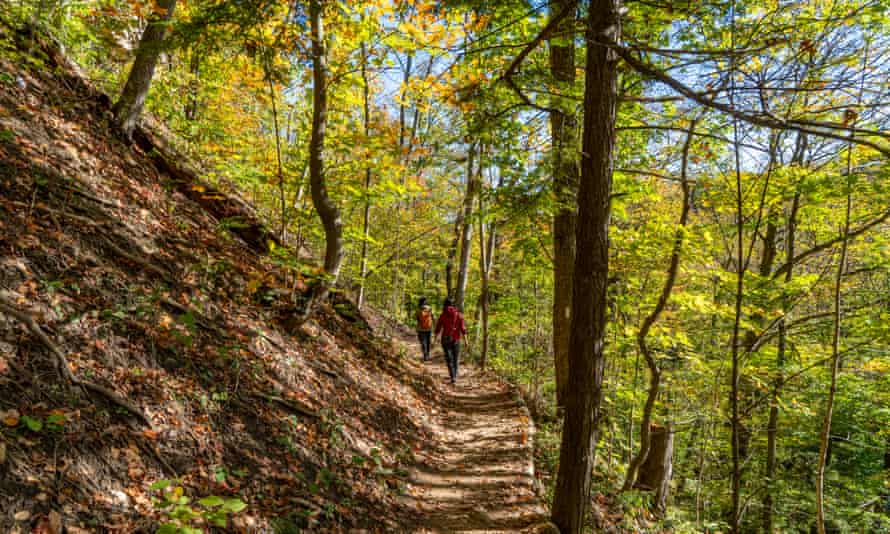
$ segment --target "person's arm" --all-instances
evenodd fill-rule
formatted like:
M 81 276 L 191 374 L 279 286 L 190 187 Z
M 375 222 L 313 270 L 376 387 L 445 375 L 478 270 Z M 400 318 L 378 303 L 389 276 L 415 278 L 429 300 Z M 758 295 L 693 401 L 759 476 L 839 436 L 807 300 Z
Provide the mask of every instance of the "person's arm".
M 461 313 L 460 320 L 460 326 L 462 334 L 465 336 L 468 334 L 465 323 L 463 315 Z
M 443 327 L 443 320 L 444 314 L 441 314 L 437 320 L 435 330 L 434 337 L 438 337 Z

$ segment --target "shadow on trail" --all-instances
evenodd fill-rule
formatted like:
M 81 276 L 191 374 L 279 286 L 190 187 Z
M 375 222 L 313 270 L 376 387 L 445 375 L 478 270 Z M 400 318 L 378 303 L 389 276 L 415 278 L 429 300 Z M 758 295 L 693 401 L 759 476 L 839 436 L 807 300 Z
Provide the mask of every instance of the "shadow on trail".
M 546 519 L 546 510 L 537 493 L 533 467 L 532 433 L 528 413 L 513 389 L 470 364 L 462 363 L 457 385 L 448 384 L 447 368 L 440 352 L 436 350 L 431 361 L 417 365 L 434 392 L 439 410 L 431 426 L 435 437 L 416 453 L 413 465 L 408 466 L 407 492 L 400 500 L 405 512 L 411 519 L 412 532 L 429 533 L 471 532 L 512 533 L 521 532 Z M 400 337 L 410 351 L 417 344 L 410 333 Z

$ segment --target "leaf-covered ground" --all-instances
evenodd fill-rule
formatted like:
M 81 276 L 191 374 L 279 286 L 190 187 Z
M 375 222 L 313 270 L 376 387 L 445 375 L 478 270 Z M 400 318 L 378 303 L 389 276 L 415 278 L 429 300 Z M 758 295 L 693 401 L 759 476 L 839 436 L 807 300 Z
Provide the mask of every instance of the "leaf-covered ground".
M 197 184 L 177 183 L 134 146 L 124 145 L 108 128 L 108 101 L 26 36 L 0 28 L 0 298 L 32 318 L 66 359 L 73 375 L 130 401 L 147 421 L 101 394 L 74 387 L 62 378 L 49 345 L 12 315 L 0 313 L 0 532 L 153 532 L 165 523 L 235 532 L 289 532 L 522 531 L 544 512 L 536 493 L 531 458 L 532 425 L 513 388 L 470 367 L 456 389 L 446 385 L 442 363 L 420 364 L 408 333 L 370 311 L 362 318 L 342 299 L 322 309 L 315 319 L 297 328 L 289 328 L 291 280 L 283 279 L 277 267 L 231 234 L 231 221 L 213 219 L 187 192 Z

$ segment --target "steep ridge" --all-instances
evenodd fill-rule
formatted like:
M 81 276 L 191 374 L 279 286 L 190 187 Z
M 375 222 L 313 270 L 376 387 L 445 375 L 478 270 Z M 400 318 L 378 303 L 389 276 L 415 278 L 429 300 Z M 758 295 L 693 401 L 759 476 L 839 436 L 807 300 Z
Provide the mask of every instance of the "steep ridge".
M 372 311 L 361 317 L 346 301 L 336 301 L 300 327 L 289 327 L 290 299 L 283 297 L 293 285 L 251 239 L 232 232 L 233 226 L 192 193 L 206 193 L 206 184 L 189 184 L 142 146 L 123 145 L 108 127 L 109 99 L 78 80 L 76 72 L 40 40 L 4 28 L 0 34 L 0 306 L 0 531 L 9 532 L 127 532 L 153 532 L 164 522 L 234 532 L 381 532 L 522 531 L 544 513 L 534 489 L 529 419 L 510 386 L 470 368 L 457 389 L 446 386 L 440 364 L 421 365 L 405 332 Z

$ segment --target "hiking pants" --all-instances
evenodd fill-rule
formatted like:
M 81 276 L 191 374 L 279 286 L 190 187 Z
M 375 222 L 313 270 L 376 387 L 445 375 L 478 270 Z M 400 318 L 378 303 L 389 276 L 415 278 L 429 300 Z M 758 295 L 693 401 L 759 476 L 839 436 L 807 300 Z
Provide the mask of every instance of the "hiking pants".
M 418 338 L 421 346 L 423 358 L 424 362 L 430 359 L 430 348 L 432 332 L 430 331 L 417 331 Z
M 451 381 L 454 382 L 458 375 L 458 370 L 460 347 L 460 342 L 452 340 L 450 337 L 442 336 L 442 347 L 445 354 L 446 362 L 448 366 L 449 374 Z

